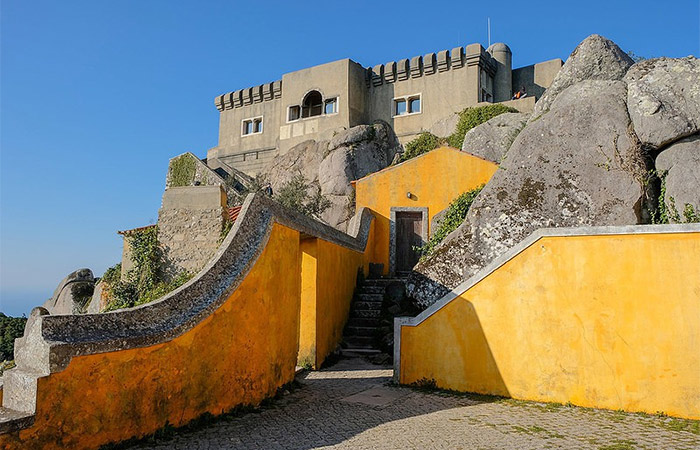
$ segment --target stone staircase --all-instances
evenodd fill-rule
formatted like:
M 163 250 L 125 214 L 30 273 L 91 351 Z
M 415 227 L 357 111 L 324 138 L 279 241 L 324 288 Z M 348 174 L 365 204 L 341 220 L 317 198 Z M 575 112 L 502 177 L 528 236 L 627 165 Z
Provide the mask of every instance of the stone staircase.
M 358 285 L 350 309 L 349 318 L 344 330 L 343 341 L 343 354 L 349 354 L 368 355 L 380 353 L 378 342 L 380 332 L 379 328 L 381 324 L 382 309 L 386 287 L 391 283 L 404 280 L 396 278 L 380 278 L 376 279 L 366 279 Z

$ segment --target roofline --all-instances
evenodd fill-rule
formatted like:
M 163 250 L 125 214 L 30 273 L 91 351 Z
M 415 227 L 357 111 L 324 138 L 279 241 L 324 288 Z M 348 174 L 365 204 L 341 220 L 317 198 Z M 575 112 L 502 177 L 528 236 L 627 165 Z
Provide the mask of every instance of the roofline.
M 359 179 L 351 181 L 350 183 L 353 187 L 358 182 L 379 174 L 393 170 L 407 163 L 415 161 L 430 154 L 433 151 L 446 149 L 447 150 L 452 150 L 465 155 L 485 161 L 498 166 L 498 164 L 494 162 L 473 154 L 450 146 L 445 145 L 432 150 L 410 159 L 397 164 L 388 166 L 376 172 L 367 175 Z

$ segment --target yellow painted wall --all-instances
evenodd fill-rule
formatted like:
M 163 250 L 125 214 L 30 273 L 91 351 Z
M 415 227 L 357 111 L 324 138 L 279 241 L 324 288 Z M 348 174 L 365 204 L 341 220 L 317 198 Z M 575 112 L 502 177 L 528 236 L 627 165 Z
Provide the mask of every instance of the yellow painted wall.
M 318 239 L 317 327 L 316 368 L 320 367 L 325 358 L 340 344 L 344 327 L 349 315 L 350 305 L 357 280 L 357 272 L 363 268 L 363 254 L 322 240 Z
M 434 379 L 439 387 L 465 391 L 503 395 L 521 399 L 574 404 L 584 406 L 654 413 L 660 411 L 676 416 L 700 420 L 700 233 L 687 233 L 546 237 L 536 242 L 416 327 L 402 326 L 400 383 L 411 383 L 421 379 Z
M 389 271 L 389 257 L 390 217 L 391 207 L 427 207 L 429 219 L 447 207 L 451 201 L 461 194 L 488 182 L 499 166 L 491 162 L 452 148 L 443 147 L 400 164 L 383 170 L 356 181 L 356 207 L 369 207 L 375 215 L 375 244 L 372 251 L 372 262 L 384 263 L 384 274 Z M 412 192 L 412 198 L 407 198 L 407 192 Z
M 247 276 L 220 308 L 186 333 L 168 342 L 147 347 L 85 356 L 74 357 L 65 370 L 40 379 L 38 383 L 36 422 L 32 427 L 19 432 L 0 436 L 0 448 L 95 448 L 104 443 L 147 434 L 169 423 L 175 426 L 182 425 L 206 412 L 217 414 L 243 404 L 255 404 L 275 394 L 277 388 L 293 379 L 297 357 L 300 308 L 299 232 L 275 223 L 267 245 Z
M 363 270 L 363 254 L 328 242 L 321 239 L 303 239 L 301 243 L 301 284 L 302 288 L 299 358 L 299 365 L 310 365 L 315 369 L 319 368 L 325 359 L 341 342 L 343 330 L 349 314 L 350 305 L 355 287 L 358 270 Z

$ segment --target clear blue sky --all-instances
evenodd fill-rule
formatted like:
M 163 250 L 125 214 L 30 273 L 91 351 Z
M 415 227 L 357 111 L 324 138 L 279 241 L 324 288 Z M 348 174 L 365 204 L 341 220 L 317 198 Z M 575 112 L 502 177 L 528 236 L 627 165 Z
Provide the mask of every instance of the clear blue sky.
M 115 231 L 156 222 L 168 159 L 187 150 L 205 158 L 207 149 L 217 144 L 218 114 L 212 101 L 217 94 L 278 79 L 286 72 L 346 57 L 368 66 L 476 42 L 486 45 L 486 18 L 491 17 L 493 42 L 507 42 L 513 50 L 515 67 L 558 57 L 564 59 L 588 34 L 599 33 L 643 57 L 698 55 L 700 43 L 698 1 L 652 1 L 520 2 L 414 1 L 321 1 L 293 2 L 121 0 L 57 1 L 3 0 L 1 6 L 0 165 L 0 311 L 17 316 L 44 302 L 64 275 L 78 268 L 89 267 L 98 275 L 121 259 L 121 240 Z

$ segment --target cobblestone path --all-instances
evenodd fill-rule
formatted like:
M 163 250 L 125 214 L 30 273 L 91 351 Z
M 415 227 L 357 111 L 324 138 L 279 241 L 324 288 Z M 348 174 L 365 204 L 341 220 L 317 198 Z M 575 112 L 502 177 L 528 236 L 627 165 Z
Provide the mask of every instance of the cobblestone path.
M 360 359 L 345 359 L 323 371 L 304 373 L 297 376 L 301 386 L 258 412 L 218 420 L 195 431 L 177 431 L 172 438 L 152 443 L 141 443 L 129 448 L 186 449 L 437 449 L 510 449 L 583 448 L 617 450 L 642 448 L 649 449 L 700 449 L 700 430 L 697 423 L 661 417 L 501 399 L 433 393 L 391 386 L 391 369 L 370 364 Z

